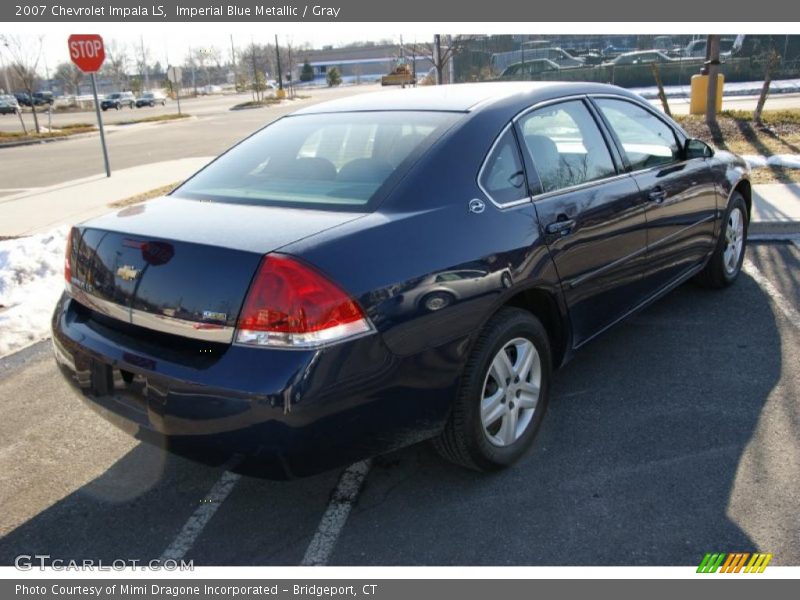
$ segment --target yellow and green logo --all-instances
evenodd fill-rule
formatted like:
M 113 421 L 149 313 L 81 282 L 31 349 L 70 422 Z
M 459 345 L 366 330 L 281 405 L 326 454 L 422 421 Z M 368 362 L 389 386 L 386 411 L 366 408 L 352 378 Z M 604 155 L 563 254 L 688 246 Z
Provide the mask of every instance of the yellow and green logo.
M 763 573 L 769 563 L 774 555 L 770 553 L 706 553 L 697 570 L 697 573 L 737 573 L 741 572 L 746 573 Z

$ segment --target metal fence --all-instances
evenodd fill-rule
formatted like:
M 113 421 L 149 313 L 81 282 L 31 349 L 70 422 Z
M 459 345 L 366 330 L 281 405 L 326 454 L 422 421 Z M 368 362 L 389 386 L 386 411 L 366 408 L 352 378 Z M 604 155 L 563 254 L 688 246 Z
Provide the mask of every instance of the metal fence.
M 610 57 L 602 58 L 595 54 L 592 58 L 602 64 L 592 65 L 577 65 L 575 60 L 569 60 L 569 54 L 546 56 L 542 52 L 562 49 L 558 46 L 547 48 L 527 50 L 509 36 L 495 36 L 463 43 L 454 60 L 455 82 L 486 81 L 502 78 L 508 80 L 539 80 L 584 81 L 610 83 L 626 87 L 648 87 L 656 84 L 651 63 L 629 64 L 615 64 Z M 766 70 L 766 56 L 756 44 L 759 53 L 743 56 L 741 51 L 737 56 L 723 57 L 721 68 L 727 82 L 743 82 L 763 80 Z M 700 72 L 705 57 L 673 57 L 656 65 L 664 86 L 689 86 L 692 76 Z M 780 63 L 773 73 L 773 79 L 800 79 L 800 36 L 786 36 L 786 42 L 771 46 L 780 53 Z M 540 65 L 531 70 L 525 61 L 545 63 L 545 58 L 552 62 Z M 504 70 L 515 63 L 517 74 L 503 74 Z M 651 48 L 637 48 L 644 51 Z M 539 72 L 539 66 L 545 69 Z

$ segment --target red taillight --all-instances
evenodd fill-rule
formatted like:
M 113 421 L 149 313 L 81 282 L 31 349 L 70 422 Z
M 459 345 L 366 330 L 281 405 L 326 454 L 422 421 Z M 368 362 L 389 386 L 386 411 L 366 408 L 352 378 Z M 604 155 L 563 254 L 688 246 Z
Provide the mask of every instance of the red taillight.
M 64 273 L 65 281 L 68 287 L 71 285 L 72 277 L 72 266 L 71 262 L 72 258 L 73 242 L 73 237 L 75 230 L 73 227 L 68 234 L 65 252 L 64 267 Z
M 370 331 L 371 327 L 362 310 L 345 292 L 314 269 L 286 256 L 268 255 L 263 259 L 246 298 L 238 323 L 237 341 L 241 343 L 270 346 L 293 347 L 311 347 L 337 341 Z

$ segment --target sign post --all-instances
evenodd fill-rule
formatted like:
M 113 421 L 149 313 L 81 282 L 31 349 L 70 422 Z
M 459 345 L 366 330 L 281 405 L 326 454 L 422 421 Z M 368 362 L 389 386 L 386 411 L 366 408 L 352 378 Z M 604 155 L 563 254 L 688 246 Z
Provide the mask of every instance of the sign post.
M 167 72 L 168 78 L 172 83 L 176 94 L 176 98 L 178 110 L 178 114 L 181 115 L 180 98 L 180 88 L 182 80 L 182 69 L 179 67 L 169 66 Z
M 104 45 L 101 36 L 94 34 L 73 34 L 68 39 L 68 44 L 71 60 L 82 72 L 90 74 L 93 95 L 100 136 L 106 174 L 107 178 L 111 176 L 110 166 L 102 119 L 98 97 L 95 73 L 99 70 L 103 63 L 105 58 Z

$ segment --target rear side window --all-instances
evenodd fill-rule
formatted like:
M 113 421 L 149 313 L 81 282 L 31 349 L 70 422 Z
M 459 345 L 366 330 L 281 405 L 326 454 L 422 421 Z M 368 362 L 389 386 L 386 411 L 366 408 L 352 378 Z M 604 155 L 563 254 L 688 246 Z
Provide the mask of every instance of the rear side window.
M 674 131 L 660 119 L 645 109 L 627 101 L 603 98 L 597 98 L 596 103 L 618 138 L 633 170 L 638 170 L 667 164 L 680 160 L 680 150 Z
M 177 197 L 216 201 L 310 208 L 321 210 L 368 210 L 382 188 L 402 176 L 416 150 L 422 151 L 437 139 L 458 117 L 458 113 L 410 111 L 386 111 L 301 115 L 283 118 L 257 133 L 229 151 L 174 192 Z
M 519 121 L 524 146 L 530 157 L 539 177 L 543 192 L 551 192 L 616 175 L 615 167 L 604 139 L 593 118 L 582 101 L 578 100 L 549 105 L 526 114 Z
M 509 127 L 497 141 L 485 162 L 480 174 L 479 183 L 483 191 L 496 203 L 500 205 L 508 204 L 528 197 L 525 182 L 524 168 L 517 144 L 512 131 Z

